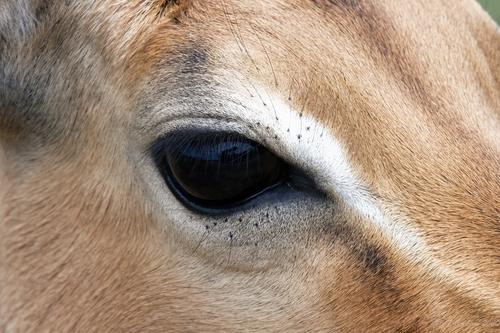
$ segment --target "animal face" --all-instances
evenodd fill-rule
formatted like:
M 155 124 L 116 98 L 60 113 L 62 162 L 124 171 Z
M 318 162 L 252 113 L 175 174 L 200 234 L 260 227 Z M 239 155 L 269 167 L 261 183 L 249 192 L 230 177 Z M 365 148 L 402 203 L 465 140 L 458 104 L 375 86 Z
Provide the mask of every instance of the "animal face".
M 7 0 L 0 5 L 0 331 L 154 331 L 187 332 L 254 331 L 258 332 L 441 331 L 491 332 L 500 326 L 499 197 L 500 38 L 498 28 L 474 1 L 440 1 L 338 0 L 291 0 L 63 1 Z

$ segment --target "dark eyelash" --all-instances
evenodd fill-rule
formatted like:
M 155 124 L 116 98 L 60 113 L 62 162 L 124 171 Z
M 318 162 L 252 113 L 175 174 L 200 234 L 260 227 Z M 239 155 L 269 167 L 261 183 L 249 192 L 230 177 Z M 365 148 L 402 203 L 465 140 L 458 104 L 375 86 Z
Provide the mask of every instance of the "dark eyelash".
M 240 134 L 232 132 L 195 131 L 180 131 L 160 138 L 153 144 L 150 151 L 151 151 L 155 159 L 159 159 L 165 151 L 177 152 L 186 151 L 186 148 L 190 148 L 191 151 L 195 151 L 201 153 L 197 157 L 203 159 L 207 159 L 211 156 L 219 156 L 221 152 L 220 149 L 225 144 L 232 144 L 232 145 L 246 142 L 251 143 L 252 141 L 241 136 Z M 207 141 L 202 140 L 204 137 Z

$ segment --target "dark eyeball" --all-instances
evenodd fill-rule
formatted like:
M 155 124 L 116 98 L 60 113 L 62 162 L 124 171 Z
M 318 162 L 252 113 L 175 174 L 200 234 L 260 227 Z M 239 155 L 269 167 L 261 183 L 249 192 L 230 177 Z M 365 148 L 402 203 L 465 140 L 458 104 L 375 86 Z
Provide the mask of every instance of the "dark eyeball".
M 218 132 L 195 132 L 174 133 L 159 140 L 153 147 L 155 161 L 168 186 L 178 199 L 190 207 L 198 207 L 210 209 L 219 209 L 235 207 L 286 181 L 288 168 L 284 162 L 263 146 L 236 133 Z

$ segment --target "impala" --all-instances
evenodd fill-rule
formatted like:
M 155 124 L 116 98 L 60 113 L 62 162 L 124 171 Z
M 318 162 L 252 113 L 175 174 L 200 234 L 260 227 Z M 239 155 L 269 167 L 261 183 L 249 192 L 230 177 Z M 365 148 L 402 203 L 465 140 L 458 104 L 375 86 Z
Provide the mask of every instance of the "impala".
M 500 29 L 474 0 L 101 0 L 2 0 L 0 8 L 0 332 L 460 332 L 494 332 L 500 328 Z

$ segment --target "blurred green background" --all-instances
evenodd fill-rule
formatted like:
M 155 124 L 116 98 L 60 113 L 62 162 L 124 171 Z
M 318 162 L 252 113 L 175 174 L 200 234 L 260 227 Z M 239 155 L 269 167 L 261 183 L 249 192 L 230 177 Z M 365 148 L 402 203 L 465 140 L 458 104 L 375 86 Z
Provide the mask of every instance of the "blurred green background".
M 500 23 L 500 0 L 479 0 L 479 1 L 483 6 L 498 23 Z

